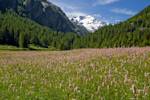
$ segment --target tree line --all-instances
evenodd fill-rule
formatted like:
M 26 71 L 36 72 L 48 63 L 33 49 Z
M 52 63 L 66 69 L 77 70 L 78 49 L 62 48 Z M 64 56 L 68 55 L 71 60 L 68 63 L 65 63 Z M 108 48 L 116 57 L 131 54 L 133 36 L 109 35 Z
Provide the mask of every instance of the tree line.
M 18 16 L 15 12 L 8 10 L 8 11 L 4 13 L 0 13 L 0 44 L 5 44 L 14 45 L 23 48 L 28 48 L 29 44 L 34 44 L 43 47 L 48 48 L 49 46 L 51 47 L 55 47 L 55 48 L 63 50 L 64 49 L 72 49 L 73 47 L 73 43 L 75 39 L 76 38 L 80 37 L 74 33 L 68 33 L 56 32 L 52 30 L 47 27 L 42 26 L 31 20 L 27 18 L 25 18 Z
M 68 50 L 78 48 L 95 48 L 116 47 L 121 47 L 142 46 L 149 46 L 150 44 L 150 6 L 143 11 L 139 14 L 128 20 L 115 25 L 110 25 L 103 27 L 95 32 L 96 33 L 88 33 L 90 34 L 84 36 L 80 36 L 74 33 L 68 33 L 56 32 L 47 27 L 42 26 L 31 20 L 27 18 L 23 17 L 21 17 L 14 12 L 10 10 L 9 10 L 5 12 L 0 12 L 0 44 L 6 44 L 13 45 L 17 46 L 21 48 L 28 48 L 30 44 L 34 44 L 43 47 L 47 48 L 49 47 L 53 47 L 60 50 Z

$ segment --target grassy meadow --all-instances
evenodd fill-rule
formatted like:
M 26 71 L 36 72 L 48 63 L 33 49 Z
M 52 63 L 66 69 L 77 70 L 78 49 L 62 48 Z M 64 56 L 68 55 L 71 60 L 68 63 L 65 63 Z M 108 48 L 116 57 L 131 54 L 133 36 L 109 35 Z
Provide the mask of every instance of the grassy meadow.
M 66 51 L 5 51 L 1 50 L 0 53 L 0 100 L 131 100 L 150 100 L 150 47 L 145 48 L 127 48 L 105 49 L 85 49 Z

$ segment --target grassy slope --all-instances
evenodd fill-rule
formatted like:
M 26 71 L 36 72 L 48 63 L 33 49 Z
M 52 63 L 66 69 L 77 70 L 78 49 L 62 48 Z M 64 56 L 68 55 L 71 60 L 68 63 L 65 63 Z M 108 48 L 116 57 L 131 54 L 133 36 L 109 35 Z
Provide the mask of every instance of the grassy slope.
M 150 98 L 150 48 L 124 48 L 120 49 L 88 49 L 68 51 L 63 51 L 43 52 L 45 51 L 38 52 L 34 51 L 30 52 L 24 51 L 17 52 L 13 51 L 12 52 L 2 51 L 0 53 L 0 99 L 4 100 L 5 99 L 9 99 L 14 100 L 18 99 L 25 100 L 29 100 L 33 99 L 44 100 L 50 99 L 51 100 L 97 100 L 104 99 L 108 100 L 112 99 L 117 100 L 123 99 L 124 100 L 133 98 L 146 99 Z
M 32 45 L 29 45 L 29 48 L 20 48 L 15 46 L 9 45 L 0 45 L 0 51 L 5 51 L 3 50 L 10 51 L 19 51 L 28 50 L 41 51 L 49 51 L 58 50 L 52 47 L 46 48 L 34 45 L 30 44 Z
M 0 45 L 0 50 L 14 50 L 12 51 L 24 50 L 23 48 L 19 48 L 15 46 L 7 45 Z

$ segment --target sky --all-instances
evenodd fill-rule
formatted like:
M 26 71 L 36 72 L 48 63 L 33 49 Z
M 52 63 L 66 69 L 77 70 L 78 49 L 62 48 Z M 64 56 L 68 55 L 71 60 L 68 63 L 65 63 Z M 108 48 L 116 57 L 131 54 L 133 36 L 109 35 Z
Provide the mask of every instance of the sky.
M 58 6 L 65 12 L 67 16 L 76 16 L 89 15 L 93 16 L 98 19 L 104 21 L 111 23 L 115 23 L 119 21 L 124 21 L 140 12 L 142 10 L 149 5 L 150 5 L 150 0 L 48 0 Z

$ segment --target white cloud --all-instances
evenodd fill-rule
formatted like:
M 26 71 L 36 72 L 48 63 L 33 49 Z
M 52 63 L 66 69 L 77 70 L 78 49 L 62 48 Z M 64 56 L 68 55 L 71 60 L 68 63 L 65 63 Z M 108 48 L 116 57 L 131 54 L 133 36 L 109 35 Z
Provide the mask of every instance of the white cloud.
M 67 16 L 71 17 L 72 16 L 84 16 L 89 15 L 81 11 L 81 8 L 76 6 L 72 4 L 69 4 L 61 2 L 58 0 L 48 0 L 50 1 L 60 7 L 61 7 L 61 9 L 65 12 Z
M 67 16 L 71 17 L 72 16 L 87 16 L 88 14 L 82 12 L 76 11 L 72 12 L 66 12 Z
M 133 11 L 125 8 L 124 9 L 117 8 L 110 10 L 115 13 L 120 14 L 132 16 L 136 14 L 137 13 Z
M 68 4 L 61 2 L 58 0 L 48 0 L 51 2 L 60 7 L 61 7 L 62 10 L 66 11 L 70 10 L 68 11 L 77 10 L 80 8 L 75 6 L 74 6 L 70 4 Z
M 102 15 L 100 14 L 93 14 L 93 16 L 98 18 L 102 18 Z
M 93 6 L 102 5 L 106 5 L 114 3 L 119 1 L 121 0 L 97 0 L 93 5 Z
M 87 15 L 94 16 L 96 18 L 108 23 L 112 22 L 110 21 L 102 16 L 102 15 L 98 13 L 92 14 L 93 13 L 83 11 L 83 9 L 87 8 L 87 5 L 81 6 L 80 4 L 78 7 L 78 4 L 68 2 L 64 2 L 61 0 L 48 0 L 51 2 L 60 7 L 65 13 L 68 17 L 79 16 L 89 16 Z M 109 4 L 120 0 L 96 0 L 98 1 L 96 5 L 95 3 L 95 7 L 98 3 L 98 5 L 103 4 L 104 5 L 105 4 Z M 92 2 L 91 3 L 92 5 Z

